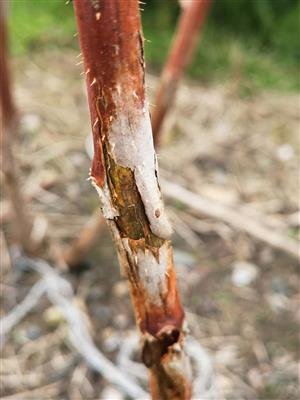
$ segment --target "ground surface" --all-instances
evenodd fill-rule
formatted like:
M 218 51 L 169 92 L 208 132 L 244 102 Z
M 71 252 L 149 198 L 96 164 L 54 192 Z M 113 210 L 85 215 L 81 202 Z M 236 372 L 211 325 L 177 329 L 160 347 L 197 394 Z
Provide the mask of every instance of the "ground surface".
M 179 202 L 168 200 L 168 212 L 175 228 L 174 241 L 179 284 L 191 331 L 209 353 L 214 365 L 220 399 L 285 400 L 299 398 L 299 297 L 299 270 L 294 259 L 216 220 L 200 217 Z M 176 104 L 165 124 L 163 145 L 158 153 L 162 176 L 179 183 L 193 191 L 234 208 L 241 205 L 256 218 L 286 236 L 299 240 L 298 192 L 299 115 L 296 96 L 264 92 L 254 97 L 240 98 L 238 82 L 226 86 L 202 87 L 192 83 L 182 85 Z M 83 226 L 98 205 L 98 199 L 87 179 L 90 162 L 85 150 L 85 139 L 90 130 L 83 82 L 80 74 L 82 66 L 76 66 L 76 53 L 66 51 L 63 55 L 54 51 L 28 58 L 17 59 L 14 64 L 16 97 L 21 117 L 18 158 L 22 168 L 22 186 L 30 202 L 30 208 L 36 219 L 36 236 L 45 241 L 43 257 L 48 260 L 54 257 L 58 249 L 77 237 Z M 109 383 L 90 370 L 72 348 L 68 340 L 66 323 L 56 308 L 45 297 L 10 333 L 2 353 L 2 397 L 8 399 L 118 399 L 121 394 L 113 391 Z M 72 283 L 79 303 L 90 318 L 94 340 L 105 355 L 114 361 L 116 354 L 116 342 L 134 331 L 135 326 L 125 281 L 121 279 L 114 250 L 108 232 L 104 231 L 87 259 L 89 268 L 78 275 L 65 273 L 65 277 Z M 22 300 L 38 276 L 12 267 L 3 258 L 1 285 L 2 314 L 6 313 Z M 7 246 L 13 242 L 13 220 L 8 199 L 2 200 L 2 226 Z M 233 270 L 243 270 L 242 261 L 252 264 L 253 280 L 240 288 L 232 277 Z M 158 79 L 148 76 L 149 97 L 154 93 Z

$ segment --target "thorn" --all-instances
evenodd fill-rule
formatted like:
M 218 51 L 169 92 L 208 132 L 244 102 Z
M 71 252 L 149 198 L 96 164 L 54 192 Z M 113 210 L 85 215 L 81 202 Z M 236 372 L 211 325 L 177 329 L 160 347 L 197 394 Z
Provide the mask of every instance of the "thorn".
M 80 65 L 83 64 L 83 60 L 80 60 L 79 62 L 74 65 L 78 66 Z
M 85 73 L 87 75 L 89 72 L 90 74 L 90 69 L 88 68 Z
M 76 57 L 77 58 L 81 57 L 82 55 L 81 51 Z
M 96 14 L 96 20 L 99 21 L 101 16 L 101 14 L 102 13 L 98 12 Z
M 93 125 L 93 128 L 97 127 L 96 126 L 99 121 L 99 120 L 97 117 Z
M 78 32 L 75 32 L 73 35 L 73 37 L 77 37 L 78 36 Z
M 91 81 L 90 87 L 93 86 L 96 82 L 97 84 L 97 81 L 95 77 L 94 78 L 92 82 Z

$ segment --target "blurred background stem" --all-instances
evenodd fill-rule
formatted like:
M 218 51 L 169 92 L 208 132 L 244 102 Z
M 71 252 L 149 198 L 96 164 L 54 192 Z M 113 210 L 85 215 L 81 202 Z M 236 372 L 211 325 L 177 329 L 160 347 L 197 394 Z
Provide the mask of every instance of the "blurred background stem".
M 295 91 L 299 89 L 299 76 L 298 72 L 299 58 L 299 48 L 298 44 L 299 32 L 299 0 L 276 1 L 278 0 L 218 0 L 213 2 L 210 16 L 201 41 L 197 47 L 193 61 L 188 70 L 188 76 L 206 84 L 239 78 L 241 95 L 247 96 L 258 90 L 271 88 L 286 91 Z M 11 47 L 14 55 L 21 55 L 41 49 L 47 44 L 47 49 L 66 47 L 77 48 L 77 42 L 73 35 L 76 31 L 73 16 L 72 5 L 62 0 L 44 1 L 23 1 L 11 0 L 10 28 L 12 39 Z M 145 41 L 145 53 L 148 71 L 159 72 L 164 62 L 174 31 L 174 27 L 180 12 L 180 6 L 173 0 L 148 0 L 141 4 Z M 33 18 L 35 23 L 29 23 Z

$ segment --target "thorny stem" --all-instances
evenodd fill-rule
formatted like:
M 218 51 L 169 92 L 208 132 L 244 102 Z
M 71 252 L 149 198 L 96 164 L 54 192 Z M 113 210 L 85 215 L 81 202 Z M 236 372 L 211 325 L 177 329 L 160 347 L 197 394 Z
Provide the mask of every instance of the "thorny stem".
M 101 199 L 103 214 L 109 224 L 118 252 L 121 268 L 128 281 L 137 321 L 143 337 L 142 358 L 151 373 L 151 391 L 154 399 L 189 399 L 191 394 L 190 365 L 185 353 L 183 328 L 184 314 L 178 296 L 171 244 L 168 239 L 172 231 L 164 211 L 157 175 L 157 164 L 153 143 L 148 107 L 145 100 L 143 42 L 138 4 L 137 0 L 118 1 L 100 0 L 74 0 L 79 36 L 84 63 L 94 143 L 94 157 L 90 178 Z
M 165 65 L 159 85 L 155 102 L 156 105 L 152 113 L 152 123 L 154 140 L 157 149 L 161 141 L 161 131 L 162 125 L 168 111 L 174 101 L 179 80 L 191 57 L 197 41 L 197 37 L 199 30 L 204 22 L 211 0 L 181 0 L 182 11 L 170 53 Z M 94 222 L 85 226 L 80 235 L 66 250 L 64 254 L 64 260 L 72 272 L 80 269 L 82 259 L 88 252 L 97 239 L 98 233 L 102 231 L 104 222 L 96 213 Z
M 162 73 L 159 86 L 154 103 L 155 107 L 152 114 L 152 125 L 154 141 L 156 148 L 159 143 L 162 124 L 167 113 L 174 101 L 175 96 L 179 81 L 183 73 L 191 58 L 196 45 L 199 32 L 204 23 L 211 1 L 212 0 L 198 0 L 186 1 L 182 1 L 183 8 L 178 23 L 172 46 Z

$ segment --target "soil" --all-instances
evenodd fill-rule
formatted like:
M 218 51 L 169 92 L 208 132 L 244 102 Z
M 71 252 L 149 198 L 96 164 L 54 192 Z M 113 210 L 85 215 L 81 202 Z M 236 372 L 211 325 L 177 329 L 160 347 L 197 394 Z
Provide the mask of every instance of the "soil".
M 299 265 L 294 259 L 217 220 L 198 215 L 179 202 L 167 200 L 167 210 L 175 230 L 173 239 L 179 286 L 191 333 L 207 351 L 213 362 L 220 399 L 237 400 L 286 400 L 299 399 Z M 234 208 L 241 207 L 259 221 L 289 237 L 299 241 L 299 119 L 298 96 L 290 94 L 263 92 L 252 97 L 242 97 L 237 81 L 211 87 L 200 86 L 195 82 L 183 82 L 179 90 L 176 101 L 164 124 L 162 146 L 157 152 L 162 176 L 206 197 Z M 53 50 L 13 60 L 16 100 L 20 116 L 19 146 L 16 153 L 21 167 L 21 183 L 37 228 L 37 235 L 43 242 L 42 258 L 53 262 L 55 252 L 71 243 L 99 205 L 97 195 L 87 179 L 90 163 L 86 150 L 86 139 L 90 129 L 84 83 L 75 53 L 71 51 L 60 52 Z M 70 345 L 65 321 L 45 297 L 10 333 L 1 354 L 1 386 L 3 399 L 126 399 L 121 393 L 89 368 Z M 95 343 L 108 358 L 115 362 L 118 348 L 114 343 L 124 339 L 136 329 L 126 283 L 120 275 L 117 258 L 108 231 L 104 230 L 77 273 L 62 272 L 72 284 L 78 301 L 89 318 Z M 1 273 L 1 315 L 6 314 L 22 301 L 39 276 L 3 263 Z M 1 201 L 3 254 L 14 242 L 15 223 L 8 199 L 4 196 Z M 244 286 L 237 286 L 232 279 L 233 269 L 242 268 L 242 262 L 250 263 L 256 271 L 256 278 Z M 146 81 L 149 99 L 154 93 L 159 79 L 149 74 Z

